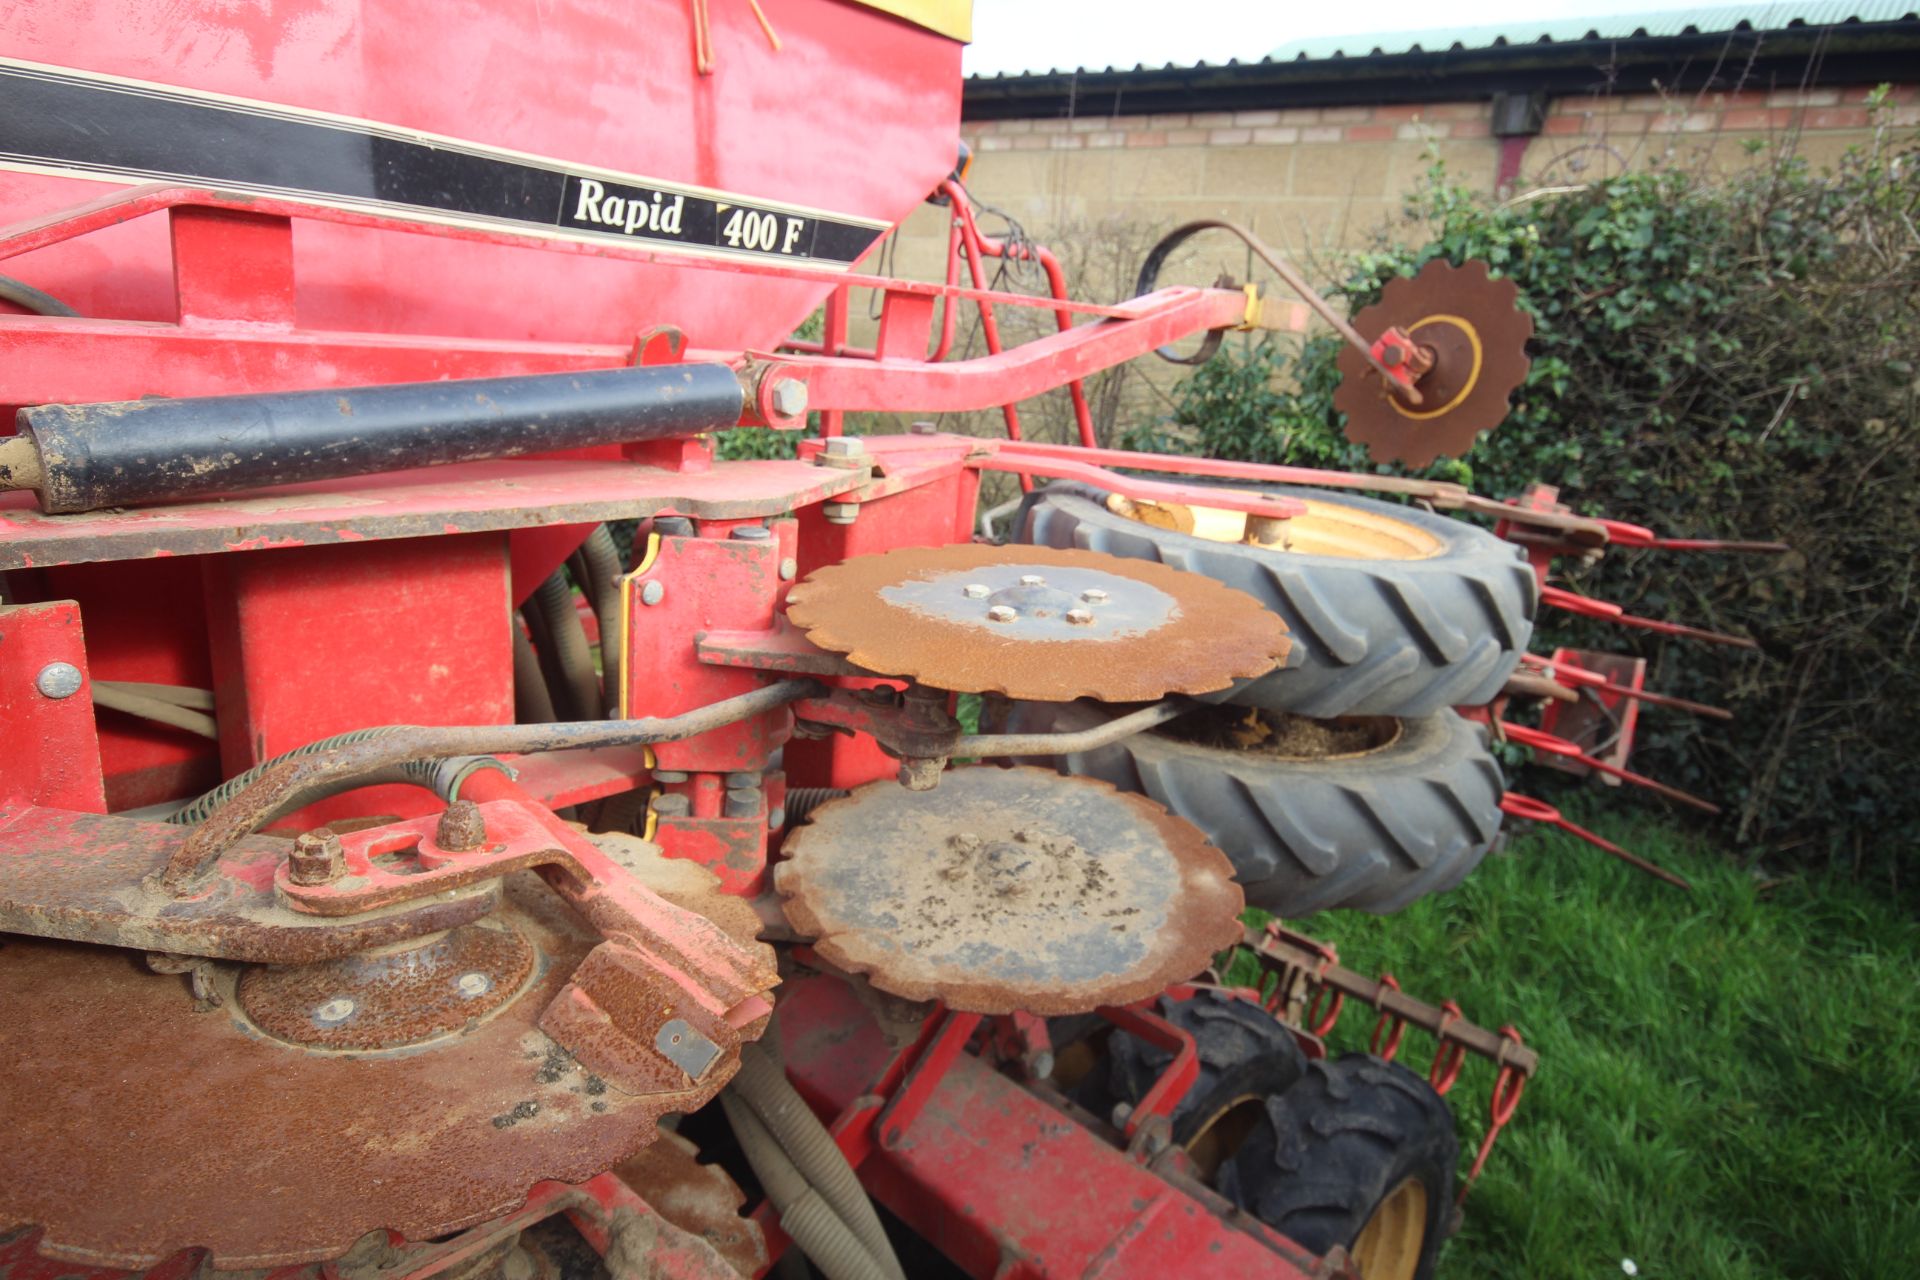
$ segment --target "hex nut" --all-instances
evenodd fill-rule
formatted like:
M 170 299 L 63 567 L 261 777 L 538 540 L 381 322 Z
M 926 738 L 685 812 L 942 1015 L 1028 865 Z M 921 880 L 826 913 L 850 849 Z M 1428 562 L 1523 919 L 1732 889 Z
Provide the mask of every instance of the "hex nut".
M 1018 584 L 1023 587 L 1040 587 L 1045 586 L 1045 578 L 1040 575 L 1029 574 L 1019 576 Z
M 809 401 L 808 389 L 805 383 L 791 378 L 785 378 L 775 383 L 771 393 L 770 402 L 776 414 L 784 418 L 799 417 L 807 412 Z
M 1084 625 L 1091 624 L 1094 620 L 1094 616 L 1090 611 L 1080 608 L 1068 609 L 1064 615 L 1066 621 L 1071 624 L 1078 625 Z
M 684 816 L 690 813 L 690 800 L 686 795 L 675 793 L 664 793 L 654 799 L 651 806 L 656 815 L 667 817 Z
M 733 528 L 730 535 L 732 539 L 746 541 L 762 541 L 770 539 L 772 535 L 771 531 L 764 526 L 756 525 L 744 525 Z
M 456 799 L 441 814 L 436 828 L 435 842 L 443 851 L 461 853 L 470 852 L 483 848 L 488 840 L 485 821 L 477 804 L 470 800 Z
M 843 457 L 864 456 L 867 451 L 863 440 L 855 436 L 841 435 L 827 438 L 823 447 L 825 455 L 833 457 Z
M 1099 588 L 1089 588 L 1081 592 L 1080 599 L 1087 603 L 1103 603 L 1108 601 L 1110 597 L 1108 592 Z
M 1015 621 L 1018 615 L 1013 608 L 1002 605 L 993 605 L 987 610 L 986 615 L 990 621 L 1001 623 L 1009 623 Z
M 61 660 L 45 664 L 36 675 L 35 686 L 38 692 L 49 699 L 60 700 L 71 696 L 79 691 L 84 682 L 81 671 L 73 664 Z
M 296 836 L 288 860 L 288 878 L 293 885 L 304 887 L 316 887 L 331 883 L 345 874 L 344 851 L 340 838 L 329 828 L 321 827 Z
M 990 590 L 985 584 L 966 584 L 961 591 L 965 597 L 971 599 L 985 599 L 991 594 Z
M 839 525 L 849 525 L 855 522 L 859 513 L 859 504 L 853 503 L 827 502 L 822 505 L 822 514 L 828 523 Z

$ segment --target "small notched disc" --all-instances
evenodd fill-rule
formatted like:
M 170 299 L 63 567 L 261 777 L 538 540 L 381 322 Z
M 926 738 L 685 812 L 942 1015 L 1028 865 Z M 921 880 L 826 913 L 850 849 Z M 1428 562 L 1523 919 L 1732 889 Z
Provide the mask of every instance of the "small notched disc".
M 1239 938 L 1243 897 L 1228 861 L 1195 827 L 1148 800 L 1092 779 L 1064 777 L 1042 768 L 975 766 L 948 771 L 935 791 L 914 792 L 884 780 L 814 809 L 808 824 L 789 834 L 774 880 L 788 919 L 828 962 L 867 975 L 875 987 L 913 1000 L 943 1000 L 951 1009 L 991 1014 L 1069 1014 L 1142 999 L 1204 970 L 1213 955 Z
M 815 644 L 877 674 L 910 678 L 933 688 L 961 692 L 993 692 L 1024 700 L 1067 701 L 1085 697 L 1108 702 L 1151 701 L 1171 693 L 1204 694 L 1271 671 L 1287 653 L 1286 625 L 1250 596 L 1208 578 L 1159 564 L 1082 550 L 964 543 L 937 547 L 910 547 L 819 568 L 790 591 L 788 617 Z
M 1512 394 L 1526 378 L 1530 363 L 1524 347 L 1534 331 L 1531 318 L 1517 306 L 1518 288 L 1511 279 L 1491 280 L 1487 262 L 1474 260 L 1457 267 L 1436 258 L 1415 277 L 1394 279 L 1384 286 L 1380 301 L 1354 315 L 1353 327 L 1370 343 L 1397 324 L 1417 343 L 1434 350 L 1434 365 L 1415 383 L 1424 401 L 1415 407 L 1391 391 L 1358 350 L 1345 345 L 1336 360 L 1342 377 L 1333 406 L 1347 414 L 1347 438 L 1367 446 L 1371 459 L 1422 467 L 1442 455 L 1464 455 L 1479 434 L 1498 426 L 1508 414 Z

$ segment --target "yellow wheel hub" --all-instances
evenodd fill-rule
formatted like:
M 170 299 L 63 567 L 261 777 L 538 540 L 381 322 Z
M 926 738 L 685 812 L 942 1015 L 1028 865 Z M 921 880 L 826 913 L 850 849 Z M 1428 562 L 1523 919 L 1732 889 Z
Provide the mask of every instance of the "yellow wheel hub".
M 1350 1252 L 1364 1280 L 1415 1280 L 1426 1240 L 1428 1200 L 1425 1184 L 1410 1176 L 1397 1185 L 1380 1203 L 1356 1237 Z
M 1247 544 L 1275 551 L 1353 559 L 1388 560 L 1420 560 L 1439 554 L 1444 546 L 1440 539 L 1408 521 L 1334 502 L 1304 498 L 1305 511 L 1290 518 L 1264 518 L 1221 508 L 1173 503 L 1138 502 L 1113 494 L 1106 503 L 1112 512 L 1154 527 L 1167 529 L 1210 541 Z

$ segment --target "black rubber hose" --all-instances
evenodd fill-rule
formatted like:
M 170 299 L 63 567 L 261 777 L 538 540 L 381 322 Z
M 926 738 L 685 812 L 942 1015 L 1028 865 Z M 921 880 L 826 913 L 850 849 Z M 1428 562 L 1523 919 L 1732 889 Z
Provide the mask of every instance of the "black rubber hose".
M 610 711 L 621 706 L 624 665 L 621 595 L 622 563 L 614 538 L 605 524 L 594 528 L 578 552 L 586 571 L 582 585 L 594 609 L 598 623 L 605 704 Z
M 0 276 L 0 301 L 12 304 L 36 315 L 64 318 L 77 318 L 80 314 L 77 310 L 49 294 L 13 277 Z
M 563 569 L 557 569 L 538 588 L 532 601 L 539 610 L 552 643 L 552 660 L 557 664 L 560 679 L 559 698 L 566 716 L 570 720 L 596 720 L 604 717 L 605 712 L 588 642 L 574 602 L 568 577 Z
M 557 719 L 550 691 L 531 642 L 516 616 L 509 619 L 512 638 L 512 667 L 516 722 L 522 724 L 536 724 L 551 723 Z
M 350 732 L 315 741 L 258 764 L 217 786 L 166 819 L 169 824 L 188 826 L 200 824 L 224 804 L 275 766 L 287 761 L 401 732 L 402 726 L 383 726 Z M 341 780 L 345 784 L 323 794 L 312 794 L 309 802 L 363 786 L 389 781 L 405 781 L 432 788 L 436 760 L 417 760 L 386 767 L 374 776 Z

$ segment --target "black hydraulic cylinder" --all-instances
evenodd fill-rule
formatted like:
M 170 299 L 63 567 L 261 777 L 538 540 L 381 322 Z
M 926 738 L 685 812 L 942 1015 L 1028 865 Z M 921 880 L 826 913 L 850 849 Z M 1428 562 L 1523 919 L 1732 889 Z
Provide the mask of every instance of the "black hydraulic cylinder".
M 306 391 L 76 405 L 43 405 L 19 411 L 19 432 L 33 439 L 39 456 L 40 507 L 50 513 L 76 512 L 459 462 L 690 435 L 736 424 L 744 401 L 737 373 L 721 364 L 684 364 Z

